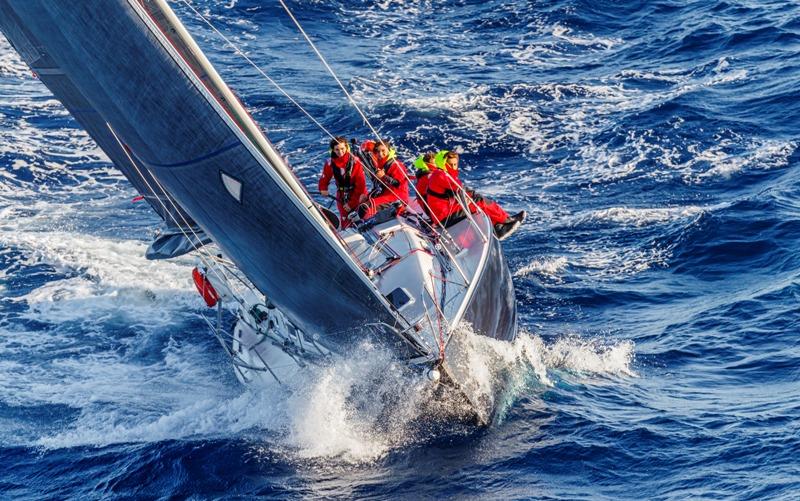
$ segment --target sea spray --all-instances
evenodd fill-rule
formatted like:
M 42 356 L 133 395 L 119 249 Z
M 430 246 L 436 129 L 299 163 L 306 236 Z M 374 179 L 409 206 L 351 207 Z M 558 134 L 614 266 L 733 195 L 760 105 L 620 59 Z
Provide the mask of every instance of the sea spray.
M 374 461 L 399 448 L 436 439 L 443 435 L 468 433 L 475 428 L 462 426 L 466 410 L 462 399 L 438 395 L 433 384 L 419 372 L 394 359 L 388 351 L 365 342 L 351 355 L 327 367 L 311 367 L 299 380 L 292 382 L 293 389 L 284 402 L 275 402 L 273 406 L 283 406 L 286 410 L 282 443 L 295 457 L 324 459 L 355 463 Z M 636 376 L 632 368 L 634 344 L 630 342 L 608 343 L 598 339 L 586 339 L 570 336 L 547 343 L 541 337 L 522 330 L 514 342 L 499 341 L 474 333 L 468 325 L 457 327 L 448 350 L 450 364 L 466 377 L 458 381 L 460 389 L 466 393 L 471 402 L 484 406 L 480 411 L 499 419 L 521 397 L 537 397 L 554 385 L 548 371 L 565 369 L 579 377 L 583 374 Z M 445 398 L 444 405 L 430 405 L 433 398 Z

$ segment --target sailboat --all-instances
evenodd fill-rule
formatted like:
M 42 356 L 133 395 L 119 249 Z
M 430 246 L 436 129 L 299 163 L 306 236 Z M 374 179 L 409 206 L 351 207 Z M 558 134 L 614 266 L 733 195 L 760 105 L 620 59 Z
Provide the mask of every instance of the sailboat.
M 511 276 L 489 218 L 479 211 L 448 227 L 434 226 L 420 210 L 391 211 L 341 231 L 336 228 L 216 71 L 165 0 L 104 0 L 100 1 L 0 0 L 0 29 L 35 74 L 75 118 L 164 221 L 166 227 L 147 249 L 149 259 L 171 258 L 193 251 L 200 261 L 192 276 L 208 305 L 217 307 L 217 322 L 209 321 L 241 381 L 267 380 L 284 381 L 306 367 L 358 349 L 365 338 L 389 350 L 401 361 L 427 374 L 434 383 L 458 389 L 468 377 L 468 367 L 458 361 L 457 326 L 466 325 L 477 334 L 511 342 L 517 333 L 516 307 Z M 222 304 L 235 306 L 236 324 L 231 330 L 222 325 Z M 481 422 L 492 413 L 472 400 Z M 460 194 L 461 203 L 468 204 L 467 194 Z

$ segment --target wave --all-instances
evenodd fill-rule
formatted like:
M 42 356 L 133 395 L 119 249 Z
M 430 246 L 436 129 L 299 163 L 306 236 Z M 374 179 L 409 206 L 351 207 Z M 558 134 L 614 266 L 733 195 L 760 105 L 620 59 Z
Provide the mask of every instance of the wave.
M 686 207 L 644 208 L 622 207 L 615 207 L 590 211 L 588 214 L 580 214 L 576 216 L 574 225 L 578 226 L 596 222 L 609 222 L 627 226 L 640 227 L 695 217 L 707 209 L 699 206 L 688 206 Z
M 524 277 L 533 274 L 559 282 L 563 281 L 561 280 L 560 273 L 567 269 L 569 263 L 567 258 L 562 255 L 557 257 L 553 257 L 535 260 L 520 268 L 512 274 L 516 277 Z
M 430 381 L 393 359 L 388 352 L 369 345 L 360 346 L 361 352 L 326 367 L 311 367 L 287 387 L 269 386 L 242 388 L 219 376 L 217 363 L 212 365 L 203 345 L 170 335 L 161 349 L 159 359 L 145 367 L 112 351 L 63 359 L 46 368 L 0 363 L 0 381 L 10 382 L 26 371 L 24 382 L 9 386 L 10 400 L 20 405 L 64 405 L 79 412 L 59 430 L 46 430 L 43 435 L 30 437 L 33 443 L 46 449 L 51 449 L 222 436 L 243 436 L 256 447 L 269 436 L 270 449 L 280 451 L 290 459 L 325 459 L 350 464 L 376 461 L 394 450 L 436 438 L 443 428 L 430 425 L 443 417 L 441 407 L 433 411 L 429 405 L 434 392 Z M 514 343 L 498 342 L 464 330 L 457 334 L 467 338 L 468 351 L 463 362 L 469 364 L 471 377 L 464 387 L 501 400 L 498 404 L 507 410 L 518 398 L 553 386 L 553 371 L 558 371 L 559 377 L 634 376 L 632 342 L 609 344 L 605 341 L 567 337 L 547 343 L 539 337 L 523 331 Z M 471 428 L 456 429 L 446 426 L 447 433 L 469 433 Z M 6 442 L 14 443 L 13 437 L 3 437 Z

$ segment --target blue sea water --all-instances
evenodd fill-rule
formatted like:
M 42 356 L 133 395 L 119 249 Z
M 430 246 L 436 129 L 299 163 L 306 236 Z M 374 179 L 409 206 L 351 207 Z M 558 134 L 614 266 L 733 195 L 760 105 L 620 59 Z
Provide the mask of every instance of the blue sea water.
M 363 403 L 362 382 L 380 372 L 386 361 L 379 352 L 312 371 L 290 391 L 242 387 L 201 317 L 205 308 L 190 283 L 191 257 L 171 262 L 145 262 L 143 252 L 159 221 L 110 163 L 6 43 L 0 38 L 0 499 L 265 497 L 270 498 L 619 499 L 797 499 L 800 495 L 800 304 L 800 4 L 784 1 L 424 1 L 303 0 L 288 3 L 376 126 L 395 141 L 403 159 L 437 147 L 463 149 L 462 179 L 512 210 L 528 210 L 528 223 L 504 245 L 516 286 L 521 332 L 515 344 L 488 343 L 474 352 L 475 377 L 491 385 L 490 368 L 511 374 L 512 385 L 501 389 L 498 420 L 483 430 L 429 421 L 414 404 L 413 388 L 403 388 L 409 402 L 390 416 Z M 195 6 L 333 132 L 364 138 L 369 132 L 274 0 L 193 0 Z M 177 13 L 307 186 L 312 189 L 326 151 L 325 136 L 204 25 L 181 1 L 171 3 Z

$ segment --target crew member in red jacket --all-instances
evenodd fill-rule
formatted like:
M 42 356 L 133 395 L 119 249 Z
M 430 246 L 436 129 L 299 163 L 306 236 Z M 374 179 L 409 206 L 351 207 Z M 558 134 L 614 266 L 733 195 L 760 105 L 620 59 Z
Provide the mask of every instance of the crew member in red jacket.
M 435 155 L 433 152 L 427 152 L 417 157 L 413 164 L 416 170 L 416 181 L 415 185 L 418 196 L 425 197 L 427 190 L 430 175 L 436 169 L 434 161 Z
M 446 227 L 464 218 L 464 213 L 459 202 L 456 198 L 461 188 L 457 176 L 448 175 L 447 167 L 439 168 L 437 167 L 431 171 L 428 177 L 425 195 L 425 199 L 430 210 L 430 217 L 435 224 L 441 224 Z
M 465 217 L 462 205 L 456 198 L 460 190 L 464 190 L 458 175 L 459 156 L 457 152 L 443 150 L 436 155 L 434 161 L 437 168 L 429 177 L 426 199 L 431 209 L 433 221 L 437 223 L 441 222 L 446 227 Z M 505 239 L 519 227 L 526 215 L 524 210 L 511 217 L 495 202 L 482 196 L 473 190 L 465 189 L 474 205 L 470 202 L 469 211 L 475 213 L 478 207 L 489 217 L 493 225 L 496 236 L 501 240 Z
M 430 212 L 426 200 L 426 194 L 431 173 L 436 170 L 434 161 L 435 155 L 433 152 L 426 152 L 416 158 L 414 162 L 416 181 L 415 186 L 416 196 L 420 209 L 430 217 Z
M 395 152 L 388 141 L 378 140 L 376 141 L 366 141 L 362 146 L 362 150 L 370 152 L 374 169 L 374 188 L 370 196 L 370 210 L 365 218 L 397 201 L 403 202 L 403 207 L 408 204 L 409 200 L 408 178 L 406 172 L 406 168 L 403 163 L 396 159 Z
M 360 160 L 350 152 L 350 147 L 346 138 L 340 136 L 330 140 L 331 158 L 325 162 L 318 187 L 321 195 L 327 197 L 329 194 L 328 189 L 331 179 L 335 179 L 337 188 L 336 199 L 341 221 L 341 229 L 346 228 L 351 223 L 347 217 L 349 213 L 358 209 L 359 205 L 367 199 L 366 181 L 363 166 Z

